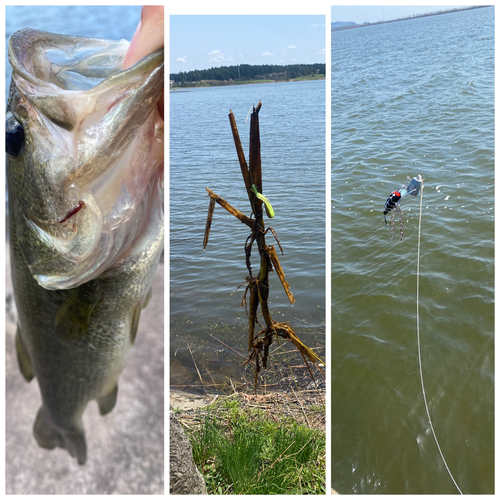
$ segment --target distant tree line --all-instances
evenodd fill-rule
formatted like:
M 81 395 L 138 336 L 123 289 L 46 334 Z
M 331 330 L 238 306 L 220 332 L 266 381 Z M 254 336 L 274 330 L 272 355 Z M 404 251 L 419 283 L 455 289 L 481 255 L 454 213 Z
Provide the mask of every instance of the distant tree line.
M 203 70 L 196 70 L 185 72 L 181 72 L 174 74 L 170 73 L 170 80 L 176 84 L 209 80 L 214 81 L 236 81 L 240 80 L 244 81 L 265 79 L 280 80 L 286 80 L 314 75 L 325 75 L 326 69 L 325 63 L 319 63 L 315 64 L 277 65 L 250 65 L 246 64 L 230 66 L 225 66 Z

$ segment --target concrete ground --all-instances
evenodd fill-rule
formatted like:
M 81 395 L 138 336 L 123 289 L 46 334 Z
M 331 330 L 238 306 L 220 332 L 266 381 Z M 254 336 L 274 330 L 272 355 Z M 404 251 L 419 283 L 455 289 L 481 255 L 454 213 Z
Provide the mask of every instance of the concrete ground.
M 80 467 L 65 449 L 46 450 L 38 446 L 33 435 L 32 429 L 37 412 L 41 404 L 40 392 L 35 378 L 28 385 L 19 371 L 15 349 L 16 311 L 12 296 L 12 284 L 10 278 L 9 253 L 7 248 L 6 297 L 7 303 L 6 326 L 6 494 L 163 494 L 164 490 L 164 263 L 160 264 L 153 282 L 153 294 L 149 304 L 142 314 L 133 352 L 119 380 L 118 401 L 113 411 L 104 417 L 100 417 L 96 402 L 91 402 L 85 412 L 83 419 L 87 442 L 87 463 Z

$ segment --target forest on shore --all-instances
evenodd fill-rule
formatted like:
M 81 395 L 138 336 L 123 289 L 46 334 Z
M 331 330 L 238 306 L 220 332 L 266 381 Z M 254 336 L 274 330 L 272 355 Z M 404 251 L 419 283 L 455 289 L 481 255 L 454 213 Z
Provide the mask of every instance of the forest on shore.
M 314 64 L 276 65 L 250 65 L 246 64 L 229 66 L 175 73 L 170 73 L 170 88 L 183 87 L 225 85 L 229 85 L 250 83 L 274 82 L 295 80 L 318 79 L 325 77 L 326 67 L 325 63 L 318 63 Z

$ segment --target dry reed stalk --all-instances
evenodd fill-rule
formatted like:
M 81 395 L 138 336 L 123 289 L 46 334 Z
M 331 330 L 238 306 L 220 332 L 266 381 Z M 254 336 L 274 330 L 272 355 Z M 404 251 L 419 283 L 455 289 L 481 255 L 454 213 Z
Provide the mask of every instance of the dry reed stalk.
M 250 133 L 251 139 L 249 157 L 249 169 L 252 182 L 256 186 L 259 193 L 262 193 L 262 175 L 261 162 L 260 139 L 259 121 L 258 116 L 261 106 L 260 100 L 257 106 L 253 111 L 251 116 Z M 262 201 L 257 198 L 256 203 L 258 209 L 262 210 Z
M 219 196 L 210 189 L 206 188 L 208 193 L 211 198 L 230 213 L 240 220 L 240 221 L 248 226 L 253 229 L 254 225 L 255 225 L 255 221 L 238 210 L 231 205 L 225 200 Z
M 307 360 L 316 365 L 324 375 L 319 365 L 323 365 L 324 361 L 300 341 L 289 324 L 276 322 L 272 319 L 269 309 L 269 273 L 274 267 L 291 304 L 295 302 L 294 298 L 279 261 L 274 246 L 267 246 L 265 242 L 265 234 L 270 230 L 276 239 L 283 254 L 281 245 L 273 228 L 266 230 L 263 215 L 263 203 L 252 190 L 252 184 L 257 188 L 258 193 L 262 193 L 262 173 L 259 122 L 258 114 L 262 106 L 260 101 L 251 114 L 249 164 L 247 165 L 233 112 L 229 112 L 229 119 L 236 150 L 246 190 L 255 219 L 248 217 L 232 206 L 225 200 L 208 188 L 207 191 L 211 199 L 205 232 L 204 249 L 208 240 L 214 205 L 216 202 L 249 227 L 252 231 L 245 244 L 245 251 L 246 263 L 249 275 L 246 279 L 247 283 L 247 289 L 242 301 L 246 306 L 246 292 L 250 290 L 250 304 L 248 312 L 249 330 L 248 338 L 249 344 L 249 355 L 247 362 L 254 362 L 254 383 L 256 392 L 261 365 L 266 369 L 269 349 L 273 342 L 274 334 L 293 343 L 301 354 L 313 380 L 314 379 Z M 255 241 L 257 245 L 260 257 L 260 266 L 257 278 L 253 276 L 250 259 L 252 246 Z M 257 322 L 257 312 L 259 304 L 266 326 L 255 336 L 255 326 Z
M 214 198 L 210 198 L 210 202 L 209 207 L 207 219 L 205 231 L 203 247 L 205 250 L 208 243 L 209 236 L 215 205 L 216 202 Z
M 274 246 L 266 246 L 266 250 L 271 260 L 281 282 L 285 292 L 291 304 L 295 302 L 294 296 L 290 290 L 290 287 L 288 283 L 285 278 L 285 275 L 279 262 Z
M 254 340 L 255 324 L 257 321 L 257 308 L 259 303 L 258 294 L 258 288 L 255 282 L 255 280 L 251 280 L 248 286 L 250 287 L 250 303 L 248 316 L 249 324 L 249 352 L 253 348 Z
M 247 193 L 250 200 L 252 202 L 251 179 L 249 171 L 245 158 L 239 135 L 234 116 L 230 109 L 229 118 L 230 124 L 236 149 L 239 162 Z M 254 208 L 252 204 L 252 210 Z

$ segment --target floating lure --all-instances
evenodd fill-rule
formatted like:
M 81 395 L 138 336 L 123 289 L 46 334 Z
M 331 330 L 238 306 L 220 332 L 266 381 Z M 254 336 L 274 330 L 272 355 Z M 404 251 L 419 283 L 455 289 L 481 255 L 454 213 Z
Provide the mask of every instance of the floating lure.
M 386 225 L 387 223 L 385 216 L 390 212 L 395 209 L 397 205 L 400 201 L 402 197 L 401 193 L 398 191 L 394 191 L 389 197 L 386 202 L 385 204 L 384 211 L 384 218 Z
M 403 221 L 402 212 L 400 204 L 401 200 L 408 195 L 417 196 L 423 184 L 423 180 L 420 174 L 416 177 L 412 178 L 408 177 L 409 182 L 408 186 L 402 185 L 400 189 L 393 191 L 386 201 L 384 208 L 384 220 L 387 225 L 386 215 L 391 212 L 390 223 L 390 233 L 391 239 L 393 239 L 394 229 L 394 220 L 395 212 L 399 213 L 400 227 L 400 231 L 401 241 L 403 241 Z
M 408 179 L 410 182 L 408 186 L 403 185 L 399 190 L 403 198 L 408 195 L 416 196 L 419 194 L 421 187 L 423 183 L 423 180 L 420 174 L 412 179 L 409 176 Z
M 423 183 L 423 179 L 419 173 L 418 176 L 412 179 L 409 177 L 410 182 L 408 186 L 402 184 L 401 188 L 391 194 L 387 200 L 384 207 L 384 219 L 387 225 L 386 215 L 393 210 L 397 208 L 399 203 L 402 199 L 408 195 L 417 196 L 420 191 L 421 187 Z
M 267 197 L 258 192 L 256 187 L 253 183 L 252 186 L 252 190 L 256 197 L 264 203 L 266 213 L 269 218 L 273 218 L 275 215 L 273 208 Z

